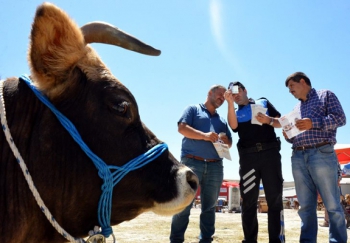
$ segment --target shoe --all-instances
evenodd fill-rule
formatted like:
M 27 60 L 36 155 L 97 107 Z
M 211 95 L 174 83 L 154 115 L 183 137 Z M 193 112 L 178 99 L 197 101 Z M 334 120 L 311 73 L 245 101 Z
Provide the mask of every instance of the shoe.
M 329 223 L 328 222 L 324 222 L 321 224 L 318 225 L 321 227 L 329 227 Z

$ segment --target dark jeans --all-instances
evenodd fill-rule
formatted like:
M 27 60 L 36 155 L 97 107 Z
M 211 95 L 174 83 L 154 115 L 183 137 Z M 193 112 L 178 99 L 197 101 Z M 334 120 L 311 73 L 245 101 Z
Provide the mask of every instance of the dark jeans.
M 217 200 L 220 192 L 220 188 L 223 180 L 223 161 L 213 162 L 206 162 L 194 159 L 183 157 L 180 161 L 193 170 L 194 173 L 198 176 L 201 189 L 200 197 L 201 201 L 200 227 L 199 242 L 202 243 L 207 243 L 212 242 L 212 237 L 215 232 L 215 212 Z M 192 202 L 187 208 L 178 214 L 174 215 L 172 219 L 170 238 L 170 243 L 182 243 L 185 239 L 184 237 L 189 221 L 190 212 L 192 207 Z
M 329 216 L 329 242 L 347 243 L 347 233 L 344 214 L 343 210 L 339 201 L 340 197 L 340 192 L 338 184 L 338 161 L 333 146 L 328 144 L 318 148 L 302 150 L 298 151 L 294 150 L 292 154 L 292 169 L 296 191 L 300 205 L 300 208 L 298 212 L 302 222 L 301 227 L 300 242 L 309 242 L 316 243 L 317 233 L 318 229 L 316 209 L 317 205 L 317 193 L 319 192 Z
M 259 194 L 260 184 L 260 179 L 262 181 L 268 206 L 268 226 L 269 242 L 272 243 L 285 241 L 284 228 L 284 220 L 282 196 L 283 186 L 283 181 L 281 165 L 281 156 L 279 152 L 279 148 L 274 148 L 265 150 L 253 153 L 240 153 L 240 188 L 242 200 L 242 224 L 244 235 L 243 243 L 256 243 L 257 241 L 258 230 L 257 207 L 257 202 Z

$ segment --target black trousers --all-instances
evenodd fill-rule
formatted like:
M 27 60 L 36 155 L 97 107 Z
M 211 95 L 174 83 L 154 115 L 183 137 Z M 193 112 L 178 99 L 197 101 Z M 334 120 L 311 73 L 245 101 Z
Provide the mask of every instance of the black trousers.
M 245 239 L 241 242 L 248 243 L 256 243 L 257 241 L 258 230 L 257 209 L 257 201 L 259 196 L 260 182 L 262 180 L 268 207 L 268 225 L 269 243 L 285 242 L 284 227 L 283 202 L 282 200 L 283 182 L 281 164 L 281 156 L 279 152 L 279 147 L 266 150 L 252 153 L 240 153 L 240 189 L 242 200 L 242 225 Z

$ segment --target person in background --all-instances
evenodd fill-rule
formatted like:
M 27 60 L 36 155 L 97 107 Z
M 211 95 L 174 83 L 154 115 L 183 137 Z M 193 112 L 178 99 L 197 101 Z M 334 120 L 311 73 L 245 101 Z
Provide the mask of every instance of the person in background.
M 239 82 L 234 82 L 229 84 L 229 89 L 225 94 L 225 98 L 228 104 L 228 121 L 233 132 L 238 132 L 239 139 L 237 146 L 239 154 L 240 173 L 240 188 L 242 199 L 242 226 L 244 234 L 244 243 L 256 243 L 258 234 L 257 204 L 259 193 L 260 181 L 262 181 L 266 197 L 268 208 L 268 231 L 270 243 L 281 242 L 285 242 L 282 191 L 283 193 L 283 181 L 280 148 L 280 140 L 276 136 L 274 128 L 282 127 L 278 121 L 280 114 L 270 102 L 265 98 L 261 98 L 257 100 L 249 99 L 247 95 L 247 90 L 243 84 Z M 252 105 L 259 105 L 266 109 L 266 113 L 259 112 L 256 116 L 252 114 Z M 234 103 L 238 104 L 238 108 L 235 112 L 235 107 Z M 260 124 L 253 122 L 254 117 Z
M 184 137 L 182 141 L 181 158 L 181 162 L 192 169 L 199 179 L 201 205 L 199 242 L 203 243 L 212 242 L 212 237 L 215 231 L 215 217 L 216 205 L 223 179 L 223 162 L 212 143 L 219 141 L 231 147 L 232 143 L 231 135 L 227 123 L 224 118 L 220 117 L 216 110 L 225 102 L 224 95 L 226 88 L 220 85 L 215 85 L 210 88 L 205 102 L 197 105 L 191 105 L 186 108 L 178 122 L 178 130 Z M 173 216 L 171 225 L 170 242 L 173 243 L 184 242 L 184 237 L 189 221 L 190 212 L 192 205 L 191 203 L 185 210 L 178 214 Z
M 310 80 L 304 72 L 297 72 L 290 75 L 286 79 L 285 84 L 291 94 L 300 101 L 295 108 L 300 111 L 301 119 L 297 121 L 295 125 L 300 131 L 305 131 L 292 138 L 288 138 L 284 132 L 283 134 L 287 141 L 293 144 L 292 147 L 293 150 L 291 159 L 292 165 L 292 171 L 295 183 L 296 191 L 300 205 L 298 213 L 302 222 L 301 227 L 300 242 L 316 242 L 318 229 L 316 208 L 317 204 L 317 192 L 319 192 L 329 216 L 329 242 L 347 243 L 347 234 L 344 214 L 339 201 L 340 196 L 340 192 L 338 184 L 338 162 L 334 147 L 336 140 L 336 133 L 338 127 L 345 125 L 346 119 L 343 109 L 338 99 L 334 93 L 329 90 L 320 90 L 316 91 L 312 86 Z

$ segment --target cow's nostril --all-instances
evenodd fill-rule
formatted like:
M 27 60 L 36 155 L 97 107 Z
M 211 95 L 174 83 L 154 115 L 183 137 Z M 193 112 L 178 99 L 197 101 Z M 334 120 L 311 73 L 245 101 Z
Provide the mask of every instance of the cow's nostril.
M 186 177 L 187 181 L 192 189 L 195 190 L 197 190 L 199 182 L 198 177 L 191 171 L 187 171 L 186 173 Z

